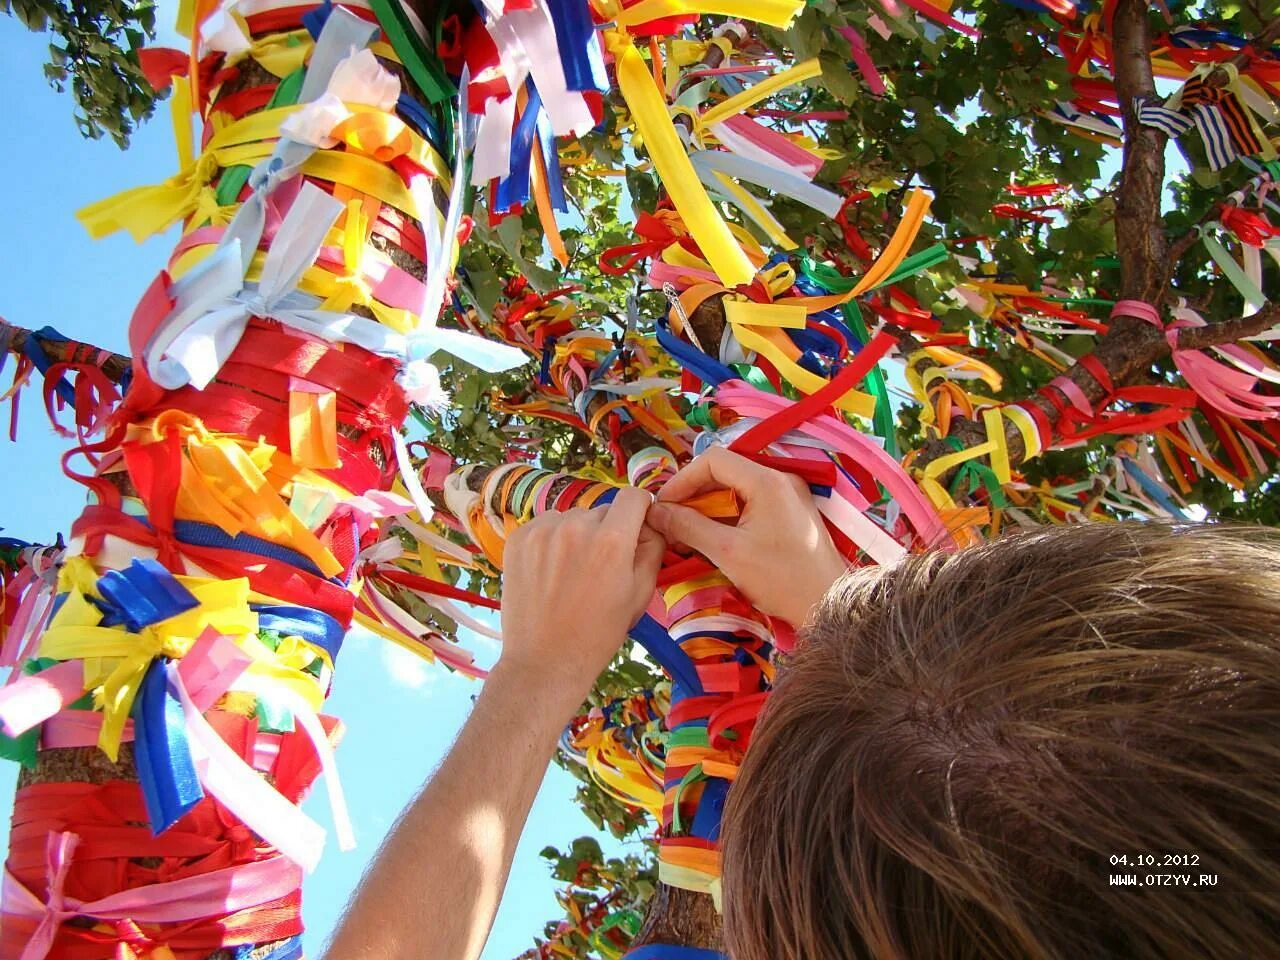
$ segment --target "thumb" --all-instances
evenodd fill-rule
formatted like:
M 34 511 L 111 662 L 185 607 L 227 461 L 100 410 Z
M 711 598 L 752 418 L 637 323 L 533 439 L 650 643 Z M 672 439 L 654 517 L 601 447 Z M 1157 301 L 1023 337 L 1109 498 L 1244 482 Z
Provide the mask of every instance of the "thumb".
M 652 505 L 649 511 L 647 521 L 650 526 L 664 537 L 669 544 L 681 543 L 696 550 L 718 565 L 720 560 L 726 553 L 735 531 L 731 528 L 708 518 L 691 508 L 675 504 L 658 502 Z

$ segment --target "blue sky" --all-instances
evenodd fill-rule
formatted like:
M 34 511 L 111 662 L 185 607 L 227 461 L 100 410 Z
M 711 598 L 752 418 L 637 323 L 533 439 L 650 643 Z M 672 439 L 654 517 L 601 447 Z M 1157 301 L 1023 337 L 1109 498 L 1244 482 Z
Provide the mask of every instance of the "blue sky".
M 139 246 L 122 234 L 93 243 L 73 217 L 79 207 L 128 187 L 160 181 L 175 173 L 176 163 L 167 103 L 136 136 L 130 151 L 120 152 L 112 143 L 83 141 L 73 124 L 71 95 L 54 93 L 41 76 L 47 41 L 0 15 L 0 87 L 7 92 L 0 103 L 4 148 L 0 152 L 0 181 L 8 184 L 0 214 L 0 250 L 6 282 L 0 297 L 0 316 L 25 328 L 54 327 L 67 336 L 124 353 L 126 325 L 139 296 L 165 262 L 177 230 Z M 304 890 L 307 954 L 317 957 L 361 874 L 399 813 L 441 761 L 466 716 L 480 685 L 422 663 L 372 636 L 353 634 L 342 652 L 328 712 L 344 719 L 349 732 L 337 754 L 360 845 L 345 855 L 332 845 Z M 5 535 L 46 543 L 68 528 L 83 504 L 83 490 L 63 475 L 58 461 L 68 444 L 48 427 L 38 386 L 23 392 L 17 445 L 0 436 L 0 471 L 5 487 L 0 519 Z M 560 915 L 552 894 L 557 886 L 537 852 L 547 844 L 565 846 L 573 838 L 594 830 L 572 801 L 574 780 L 554 766 L 546 778 L 522 841 L 485 960 L 508 960 L 530 945 L 545 920 Z M 0 826 L 6 843 L 17 766 L 0 762 Z M 323 824 L 329 823 L 325 799 L 320 791 L 307 802 L 307 810 Z M 167 29 L 177 5 L 161 0 L 159 23 Z M 434 908 L 428 899 L 421 907 L 423 931 L 430 931 Z M 469 639 L 486 663 L 495 657 L 494 647 Z M 8 408 L 5 404 L 0 419 L 7 433 Z M 7 389 L 12 361 L 0 381 Z

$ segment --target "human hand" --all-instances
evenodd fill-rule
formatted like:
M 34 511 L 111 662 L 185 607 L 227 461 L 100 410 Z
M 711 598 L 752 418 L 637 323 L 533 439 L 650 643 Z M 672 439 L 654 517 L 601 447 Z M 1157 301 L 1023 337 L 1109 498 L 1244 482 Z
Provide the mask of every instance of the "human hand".
M 572 706 L 577 706 L 622 644 L 630 627 L 637 621 L 652 597 L 665 546 L 661 537 L 644 523 L 652 502 L 649 494 L 635 488 L 622 488 L 608 506 L 545 514 L 514 530 L 504 548 L 502 616 L 504 647 L 499 666 L 540 674 L 576 697 Z
M 698 551 L 718 567 L 757 608 L 799 627 L 812 607 L 847 567 L 828 534 L 807 485 L 799 477 L 763 467 L 723 447 L 713 447 L 684 467 L 663 488 L 648 515 L 648 523 L 672 544 L 683 544 Z M 736 527 L 713 520 L 679 503 L 716 487 L 733 490 L 743 505 Z

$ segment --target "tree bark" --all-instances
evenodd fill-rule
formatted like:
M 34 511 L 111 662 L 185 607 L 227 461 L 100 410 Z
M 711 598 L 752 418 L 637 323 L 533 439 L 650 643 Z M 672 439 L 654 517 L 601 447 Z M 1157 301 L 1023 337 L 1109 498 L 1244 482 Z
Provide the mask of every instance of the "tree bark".
M 1251 315 L 1200 327 L 1189 327 L 1178 331 L 1178 346 L 1182 349 L 1202 349 L 1238 341 L 1264 332 L 1280 324 L 1280 304 L 1270 304 Z
M 12 353 L 21 356 L 29 342 L 34 342 L 55 363 L 89 363 L 99 366 L 112 382 L 119 383 L 130 366 L 130 359 L 94 346 L 76 341 L 51 339 L 0 319 L 0 351 Z

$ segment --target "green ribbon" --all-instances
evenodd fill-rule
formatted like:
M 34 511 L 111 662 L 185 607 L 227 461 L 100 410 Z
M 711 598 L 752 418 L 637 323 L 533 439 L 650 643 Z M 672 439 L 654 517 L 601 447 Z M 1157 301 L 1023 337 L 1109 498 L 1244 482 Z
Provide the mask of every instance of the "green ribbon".
M 226 169 L 220 179 L 215 192 L 216 203 L 220 206 L 229 206 L 236 203 L 253 169 L 250 165 L 236 165 Z M 305 68 L 299 68 L 280 81 L 265 108 L 267 110 L 295 104 L 301 91 L 305 76 Z
M 417 35 L 402 7 L 394 0 L 371 0 L 371 7 L 379 24 L 387 35 L 402 65 L 432 105 L 447 105 L 458 91 L 445 73 L 437 56 L 427 48 Z
M 1207 229 L 1202 234 L 1202 241 L 1211 259 L 1244 300 L 1246 311 L 1256 311 L 1267 303 L 1267 298 L 1260 288 L 1253 282 L 1220 242 Z
M 949 491 L 953 499 L 957 498 L 963 488 L 972 493 L 978 485 L 986 490 L 990 504 L 995 507 L 1003 509 L 1008 507 L 1010 503 L 1004 492 L 1000 482 L 991 468 L 979 462 L 976 457 L 961 463 L 949 487 Z M 957 452 L 965 448 L 957 438 L 950 437 L 944 441 Z
M 916 274 L 951 259 L 951 254 L 943 243 L 937 243 L 903 260 L 894 272 L 874 289 L 895 284 Z
M 713 431 L 717 428 L 711 418 L 708 406 L 704 404 L 694 404 L 684 418 L 685 423 L 692 428 L 700 427 L 709 431 Z
M 739 375 L 743 379 L 759 390 L 777 395 L 778 392 L 759 368 L 745 363 L 734 363 L 730 365 Z
M 815 262 L 810 256 L 802 255 L 799 259 L 801 273 L 809 280 L 821 287 L 829 293 L 846 293 L 855 287 L 857 281 L 840 273 L 832 265 Z
M 673 833 L 679 833 L 683 830 L 680 810 L 680 799 L 685 789 L 706 778 L 700 762 L 689 769 L 676 787 L 673 798 L 672 829 Z
M 896 438 L 896 425 L 883 371 L 878 364 L 871 368 L 861 387 L 875 397 L 876 401 L 873 417 L 873 430 L 884 442 L 886 452 L 896 460 L 900 459 Z M 846 322 L 859 339 L 864 348 L 871 338 L 864 319 L 857 304 L 852 302 L 843 306 L 842 311 Z
M 1061 303 L 1068 306 L 1073 305 L 1094 306 L 1113 307 L 1117 301 L 1093 298 L 1046 297 L 1044 299 L 1050 302 Z

